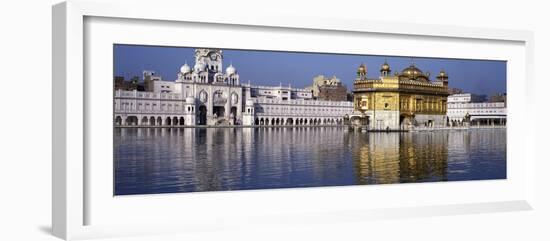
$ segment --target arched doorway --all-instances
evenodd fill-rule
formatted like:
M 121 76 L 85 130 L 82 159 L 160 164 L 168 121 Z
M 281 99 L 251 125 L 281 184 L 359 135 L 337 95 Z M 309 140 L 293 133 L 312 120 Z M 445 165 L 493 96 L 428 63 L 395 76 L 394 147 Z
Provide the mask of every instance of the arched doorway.
M 142 116 L 141 125 L 147 126 L 145 125 L 148 125 L 148 118 L 144 116 L 143 118 Z
M 115 119 L 115 125 L 119 126 L 122 125 L 122 118 L 120 116 L 116 116 Z
M 199 107 L 199 116 L 198 125 L 206 125 L 207 117 L 207 110 L 206 106 L 203 105 Z
M 177 117 L 173 117 L 172 122 L 174 126 L 178 125 L 178 118 Z
M 165 125 L 169 126 L 172 125 L 172 119 L 169 117 L 167 117 L 165 123 Z
M 255 118 L 255 122 L 254 123 L 255 125 L 259 125 L 260 123 L 259 119 L 257 118 Z
M 137 125 L 138 123 L 138 118 L 135 116 L 128 116 L 126 119 L 126 125 Z
M 213 109 L 213 113 L 216 117 L 221 118 L 223 118 L 225 115 L 225 107 L 221 106 L 214 106 Z
M 286 125 L 293 125 L 294 123 L 293 124 L 293 119 L 292 118 L 288 118 L 286 121 Z
M 361 117 L 359 116 L 352 116 L 350 119 L 350 123 L 353 125 L 361 125 Z
M 233 125 L 236 125 L 237 123 L 237 107 L 233 106 L 232 108 L 231 106 L 230 113 L 232 119 Z
M 155 124 L 155 118 L 154 117 L 150 117 L 149 124 L 152 126 L 156 125 Z
M 185 121 L 183 117 L 180 117 L 179 120 L 179 125 L 183 126 L 185 123 Z
M 399 120 L 399 125 L 401 129 L 405 129 L 406 130 L 411 128 L 412 126 L 412 116 L 406 115 L 400 115 Z
M 163 125 L 162 118 L 161 117 L 157 117 L 157 123 L 156 121 L 157 125 L 162 126 Z

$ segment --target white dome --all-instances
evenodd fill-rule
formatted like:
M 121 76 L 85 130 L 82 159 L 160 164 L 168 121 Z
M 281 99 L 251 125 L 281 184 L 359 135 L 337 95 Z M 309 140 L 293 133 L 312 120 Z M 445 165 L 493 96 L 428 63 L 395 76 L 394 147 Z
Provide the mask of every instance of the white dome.
M 197 72 L 204 71 L 205 65 L 199 62 L 200 63 L 196 63 L 194 67 L 194 71 Z
M 186 62 L 182 67 L 181 65 L 180 72 L 184 74 L 191 72 L 191 69 L 189 65 L 188 66 Z
M 229 75 L 236 73 L 236 69 L 232 66 L 232 63 L 230 66 L 226 68 L 226 73 Z

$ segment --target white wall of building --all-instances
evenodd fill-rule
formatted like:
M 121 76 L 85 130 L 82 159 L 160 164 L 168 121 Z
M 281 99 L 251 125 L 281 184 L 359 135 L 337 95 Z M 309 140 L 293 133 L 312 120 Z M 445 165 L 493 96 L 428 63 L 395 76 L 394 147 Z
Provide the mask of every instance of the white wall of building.
M 451 122 L 454 121 L 460 122 L 464 121 L 467 115 L 470 116 L 470 120 L 479 119 L 477 118 L 486 119 L 506 119 L 507 112 L 506 109 L 506 103 L 502 102 L 471 102 L 471 94 L 456 94 L 448 97 L 447 108 L 447 116 Z
M 157 93 L 177 93 L 175 87 L 175 83 L 171 81 L 154 81 L 154 92 Z

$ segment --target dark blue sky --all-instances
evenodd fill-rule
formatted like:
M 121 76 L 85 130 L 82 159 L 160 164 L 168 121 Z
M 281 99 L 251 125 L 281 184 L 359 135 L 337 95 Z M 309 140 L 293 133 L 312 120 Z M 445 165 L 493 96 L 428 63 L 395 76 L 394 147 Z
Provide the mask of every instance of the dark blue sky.
M 506 92 L 506 61 L 449 59 L 435 58 L 354 55 L 305 53 L 243 50 L 223 50 L 224 60 L 223 64 L 225 69 L 231 62 L 237 70 L 241 79 L 241 83 L 246 83 L 250 80 L 251 84 L 258 85 L 286 85 L 290 84 L 294 87 L 305 87 L 312 84 L 312 78 L 320 74 L 328 76 L 336 75 L 351 91 L 353 80 L 355 79 L 357 67 L 362 63 L 367 64 L 369 78 L 378 78 L 380 67 L 386 59 L 392 70 L 400 71 L 410 65 L 411 61 L 424 72 L 430 72 L 432 81 L 442 68 L 449 74 L 449 86 L 462 89 L 467 92 L 489 95 Z M 141 70 L 153 70 L 165 80 L 175 81 L 180 68 L 186 61 L 192 68 L 194 64 L 194 48 L 123 45 L 114 45 L 114 74 L 128 79 L 132 76 L 141 76 Z

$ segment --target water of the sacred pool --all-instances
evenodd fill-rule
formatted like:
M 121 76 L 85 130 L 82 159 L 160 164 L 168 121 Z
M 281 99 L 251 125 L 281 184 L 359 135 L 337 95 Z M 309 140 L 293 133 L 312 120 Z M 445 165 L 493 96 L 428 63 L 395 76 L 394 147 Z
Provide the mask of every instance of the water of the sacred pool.
M 115 195 L 169 193 L 208 191 L 353 185 L 449 181 L 499 179 L 506 178 L 506 129 L 445 130 L 412 132 L 363 132 L 350 130 L 346 127 L 269 127 L 265 128 L 114 128 Z

